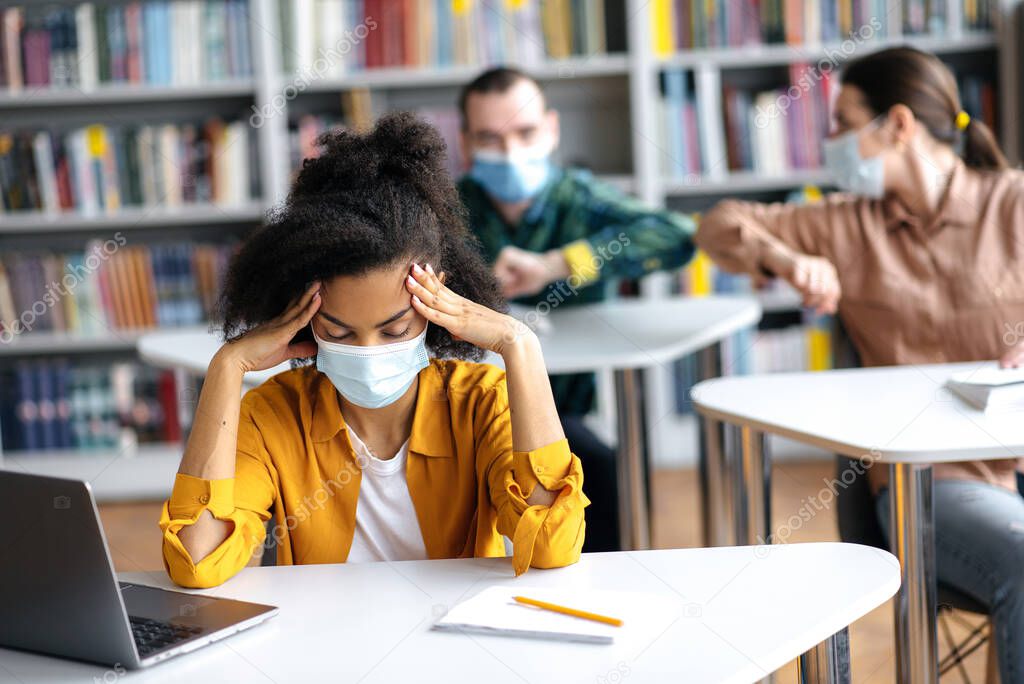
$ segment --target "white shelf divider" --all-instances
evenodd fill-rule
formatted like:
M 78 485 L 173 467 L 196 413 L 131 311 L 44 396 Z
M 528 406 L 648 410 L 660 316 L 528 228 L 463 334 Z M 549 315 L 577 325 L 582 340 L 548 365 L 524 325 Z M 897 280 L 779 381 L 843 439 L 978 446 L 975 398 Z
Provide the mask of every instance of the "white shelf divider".
M 449 87 L 458 87 L 468 82 L 482 71 L 483 66 L 454 66 L 442 68 L 407 68 L 403 67 L 354 70 L 339 76 L 312 80 L 303 88 L 304 92 L 330 92 L 360 87 L 379 89 L 403 89 Z M 550 60 L 538 65 L 526 68 L 532 76 L 541 81 L 549 81 L 559 79 L 578 79 L 608 76 L 627 76 L 630 72 L 629 57 L 625 54 L 610 54 Z
M 829 173 L 823 169 L 793 169 L 782 175 L 768 175 L 750 171 L 732 171 L 715 178 L 707 176 L 699 176 L 692 180 L 673 178 L 664 179 L 663 185 L 667 196 L 687 196 L 714 195 L 769 191 L 778 191 L 796 188 L 806 185 L 828 185 L 832 182 Z
M 113 104 L 174 102 L 189 100 L 198 100 L 253 97 L 254 80 L 250 78 L 210 82 L 205 84 L 186 86 L 159 86 L 140 84 L 105 83 L 91 89 L 82 89 L 75 87 L 26 87 L 19 90 L 0 89 L 0 110 L 7 109 L 41 107 L 58 107 Z
M 701 64 L 715 65 L 722 69 L 753 68 L 785 65 L 802 62 L 814 62 L 836 54 L 844 55 L 841 43 L 799 45 L 779 44 L 755 45 L 739 48 L 701 48 L 689 50 L 654 60 L 655 67 L 691 68 Z M 997 35 L 990 31 L 971 31 L 962 33 L 954 39 L 949 36 L 921 35 L 898 35 L 872 39 L 858 45 L 857 55 L 893 46 L 908 45 L 943 55 L 989 49 L 997 47 Z
M 41 212 L 14 212 L 0 215 L 0 235 L 8 234 L 54 232 L 103 231 L 141 228 L 198 225 L 216 225 L 257 222 L 263 218 L 263 205 L 259 199 L 240 204 L 185 204 L 177 207 L 163 206 L 143 207 L 129 206 L 108 214 L 85 215 L 77 212 L 47 213 Z
M 22 333 L 10 341 L 0 345 L 0 357 L 22 357 L 38 355 L 101 352 L 130 352 L 135 350 L 137 338 L 144 331 L 111 331 L 100 334 L 87 334 L 41 331 Z
M 256 126 L 258 147 L 261 157 L 261 186 L 267 206 L 276 205 L 287 193 L 290 174 L 290 152 L 288 148 L 288 120 L 287 101 L 283 92 L 284 81 L 279 77 L 281 73 L 279 45 L 274 42 L 282 35 L 278 25 L 277 1 L 273 0 L 250 0 L 250 35 L 256 40 L 251 46 L 257 76 L 256 87 L 255 111 L 250 118 L 250 124 L 256 125 L 256 121 L 261 120 L 261 125 Z M 256 119 L 258 112 L 262 119 Z

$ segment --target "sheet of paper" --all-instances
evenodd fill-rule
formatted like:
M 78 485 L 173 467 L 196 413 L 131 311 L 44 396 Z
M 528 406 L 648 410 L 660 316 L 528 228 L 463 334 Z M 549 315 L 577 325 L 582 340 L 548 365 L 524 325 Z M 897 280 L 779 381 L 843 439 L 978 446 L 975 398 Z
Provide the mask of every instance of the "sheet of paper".
M 473 632 L 580 642 L 610 643 L 618 637 L 645 624 L 662 623 L 672 609 L 672 602 L 658 595 L 633 592 L 530 587 L 517 584 L 490 587 L 454 607 L 434 625 L 435 629 Z M 517 603 L 512 598 L 518 595 L 624 620 L 621 628 Z

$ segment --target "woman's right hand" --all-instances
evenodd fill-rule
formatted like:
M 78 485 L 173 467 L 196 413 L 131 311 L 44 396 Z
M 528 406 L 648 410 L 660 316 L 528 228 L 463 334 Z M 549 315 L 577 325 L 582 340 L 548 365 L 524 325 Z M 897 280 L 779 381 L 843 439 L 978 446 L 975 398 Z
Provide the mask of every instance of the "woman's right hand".
M 774 274 L 786 280 L 803 296 L 803 306 L 814 308 L 817 314 L 832 314 L 836 312 L 841 295 L 841 288 L 836 268 L 832 262 L 826 258 L 798 253 L 784 253 L 778 250 L 770 250 L 770 257 L 765 260 L 765 267 Z
M 298 332 L 309 323 L 321 306 L 320 283 L 316 282 L 283 313 L 275 319 L 246 332 L 236 340 L 228 342 L 219 350 L 215 362 L 219 360 L 235 364 L 243 372 L 266 370 L 290 359 L 308 357 L 317 354 L 317 345 L 313 340 L 291 344 L 291 341 Z

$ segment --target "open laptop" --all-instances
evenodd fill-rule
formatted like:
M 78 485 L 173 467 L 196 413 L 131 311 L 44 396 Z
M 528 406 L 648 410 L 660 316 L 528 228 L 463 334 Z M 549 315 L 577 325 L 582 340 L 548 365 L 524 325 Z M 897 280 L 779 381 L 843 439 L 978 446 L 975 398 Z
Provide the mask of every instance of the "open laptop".
M 91 488 L 86 482 L 0 470 L 0 546 L 4 557 L 0 565 L 0 646 L 136 669 L 146 667 L 206 645 L 266 620 L 278 612 L 277 607 L 165 590 L 117 581 Z

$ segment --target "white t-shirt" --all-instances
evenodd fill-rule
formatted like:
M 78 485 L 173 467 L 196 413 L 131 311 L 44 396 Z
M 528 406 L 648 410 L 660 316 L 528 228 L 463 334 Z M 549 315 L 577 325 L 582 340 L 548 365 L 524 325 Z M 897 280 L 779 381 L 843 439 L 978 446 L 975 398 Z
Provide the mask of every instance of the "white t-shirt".
M 347 426 L 350 440 L 362 469 L 356 512 L 356 522 L 353 540 L 347 562 L 418 560 L 426 559 L 427 555 L 406 478 L 406 466 L 408 455 L 408 439 L 393 458 L 384 461 L 375 457 L 351 427 Z

